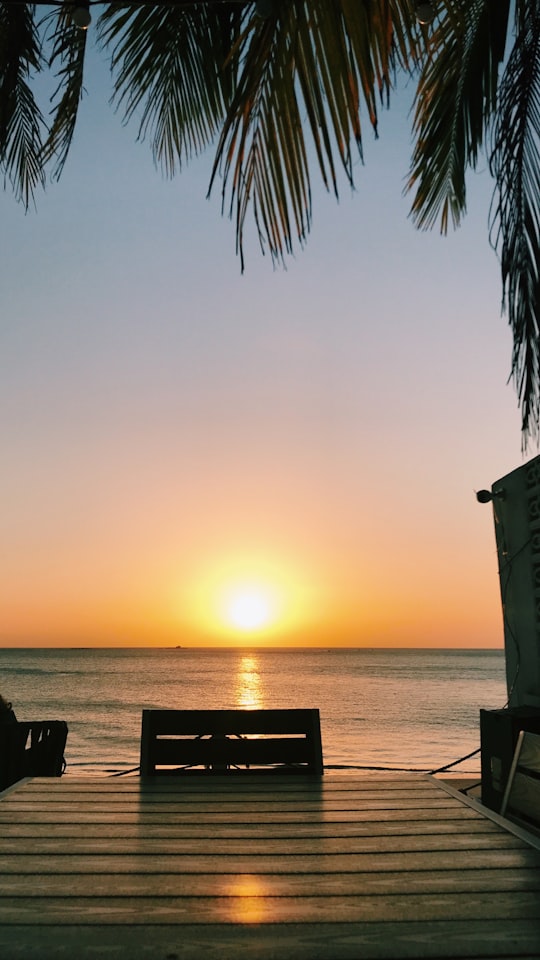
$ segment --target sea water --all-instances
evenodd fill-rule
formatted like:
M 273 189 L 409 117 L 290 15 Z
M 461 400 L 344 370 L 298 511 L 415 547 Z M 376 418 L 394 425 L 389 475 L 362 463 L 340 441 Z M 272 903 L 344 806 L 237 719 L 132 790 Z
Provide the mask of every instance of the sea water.
M 192 648 L 108 649 L 0 649 L 0 693 L 12 703 L 19 720 L 66 719 L 69 729 L 66 752 L 67 774 L 107 774 L 130 771 L 138 765 L 142 708 L 320 708 L 325 766 L 434 770 L 458 760 L 479 748 L 479 708 L 502 708 L 506 701 L 504 654 L 498 650 L 353 649 L 196 649 Z M 452 768 L 457 773 L 478 773 L 478 754 Z

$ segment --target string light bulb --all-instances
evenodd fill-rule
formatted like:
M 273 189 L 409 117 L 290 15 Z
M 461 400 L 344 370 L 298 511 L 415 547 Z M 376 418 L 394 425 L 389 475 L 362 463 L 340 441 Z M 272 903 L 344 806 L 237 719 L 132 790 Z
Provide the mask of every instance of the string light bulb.
M 268 19 L 275 14 L 275 5 L 274 0 L 257 0 L 255 7 L 255 12 L 257 16 L 261 19 Z
M 434 20 L 436 12 L 433 3 L 428 0 L 418 0 L 414 8 L 415 16 L 418 22 L 422 25 L 428 25 Z
M 88 3 L 79 3 L 74 4 L 72 9 L 71 16 L 72 23 L 80 29 L 86 31 L 92 20 Z

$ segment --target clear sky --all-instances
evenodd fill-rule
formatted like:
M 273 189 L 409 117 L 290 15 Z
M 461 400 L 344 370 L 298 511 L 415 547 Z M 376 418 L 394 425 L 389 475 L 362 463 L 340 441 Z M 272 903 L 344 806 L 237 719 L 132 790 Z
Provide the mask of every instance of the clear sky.
M 249 241 L 244 276 L 235 253 L 234 225 L 220 214 L 219 189 L 206 201 L 210 157 L 196 160 L 171 182 L 154 170 L 149 148 L 109 109 L 106 70 L 89 70 L 75 145 L 60 183 L 51 185 L 27 215 L 8 192 L 0 196 L 2 219 L 0 268 L 1 324 L 0 432 L 1 436 L 0 642 L 3 646 L 238 644 L 503 647 L 502 624 L 491 508 L 478 505 L 473 493 L 521 464 L 520 417 L 509 373 L 512 340 L 500 308 L 500 268 L 486 236 L 491 182 L 485 169 L 470 178 L 469 215 L 460 231 L 446 238 L 414 231 L 402 193 L 410 149 L 405 97 L 381 117 L 381 138 L 375 142 L 366 123 L 366 166 L 358 164 L 356 193 L 344 183 L 339 205 L 314 183 L 314 229 L 306 247 L 281 271 Z

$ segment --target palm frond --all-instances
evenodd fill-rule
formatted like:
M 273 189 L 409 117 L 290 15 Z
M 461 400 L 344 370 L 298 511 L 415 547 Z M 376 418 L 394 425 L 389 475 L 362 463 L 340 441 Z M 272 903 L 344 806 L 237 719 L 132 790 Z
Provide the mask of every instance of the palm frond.
M 514 341 L 512 363 L 512 373 L 521 405 L 524 446 L 532 435 L 539 439 L 540 397 L 540 75 L 540 9 L 536 0 L 529 0 L 529 15 L 523 18 L 523 27 L 517 38 L 500 84 L 497 122 L 494 128 L 491 169 L 496 181 L 496 197 L 492 209 L 492 240 L 500 255 L 503 285 L 503 296 Z
M 69 13 L 60 8 L 60 12 L 53 12 L 52 17 L 55 25 L 51 36 L 52 50 L 50 65 L 53 69 L 58 60 L 60 66 L 57 73 L 58 84 L 52 98 L 53 104 L 58 101 L 43 152 L 42 161 L 45 165 L 54 155 L 56 161 L 52 176 L 58 180 L 64 167 L 72 141 L 78 116 L 78 110 L 83 94 L 83 84 L 84 62 L 87 40 L 87 33 L 73 25 Z
M 16 196 L 28 206 L 38 186 L 44 185 L 44 175 L 41 160 L 42 136 L 44 121 L 31 89 L 29 81 L 32 72 L 38 72 L 42 66 L 41 48 L 32 8 L 25 4 L 12 4 L 0 3 L 0 168 L 11 184 Z
M 231 43 L 238 30 L 241 12 L 237 4 L 203 5 L 196 6 L 168 5 L 160 7 L 118 7 L 111 3 L 100 17 L 99 36 L 101 44 L 112 49 L 112 68 L 115 79 L 113 102 L 123 107 L 125 123 L 137 116 L 139 120 L 139 139 L 150 138 L 155 160 L 170 177 L 193 154 L 201 151 L 213 140 L 225 113 L 226 99 L 231 95 L 233 76 L 226 62 Z
M 499 60 L 503 55 L 507 26 L 509 0 L 440 0 L 439 18 L 431 35 L 426 59 L 419 79 L 414 118 L 415 143 L 407 189 L 416 191 L 410 214 L 418 227 L 431 229 L 440 218 L 441 232 L 446 232 L 450 218 L 454 226 L 458 226 L 466 209 L 466 170 L 475 165 L 496 105 Z
M 353 185 L 355 159 L 362 157 L 361 101 L 365 104 L 371 125 L 376 132 L 378 99 L 384 88 L 389 89 L 396 57 L 405 63 L 418 38 L 416 28 L 408 12 L 395 19 L 399 29 L 399 44 L 395 44 L 392 8 L 386 0 L 364 3 L 357 0 L 275 0 L 273 12 L 264 22 L 253 16 L 231 54 L 240 66 L 238 84 L 219 139 L 210 190 L 219 172 L 223 178 L 222 203 L 236 219 L 237 247 L 243 262 L 244 226 L 251 203 L 262 249 L 267 245 L 273 259 L 279 260 L 292 251 L 296 240 L 302 245 L 311 226 L 311 179 L 309 159 L 312 151 L 326 187 L 338 194 L 338 168 L 343 169 L 347 181 Z

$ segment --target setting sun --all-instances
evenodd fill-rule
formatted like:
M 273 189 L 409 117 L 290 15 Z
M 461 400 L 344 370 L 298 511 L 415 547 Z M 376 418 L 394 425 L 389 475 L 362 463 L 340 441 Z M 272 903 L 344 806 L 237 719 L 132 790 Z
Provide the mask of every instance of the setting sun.
M 316 594 L 311 583 L 317 581 L 308 564 L 288 562 L 277 554 L 264 554 L 248 550 L 223 556 L 220 560 L 205 560 L 193 570 L 192 576 L 184 582 L 178 601 L 186 629 L 191 635 L 197 630 L 203 644 L 223 643 L 288 645 L 301 633 L 309 637 L 313 623 L 320 614 L 321 599 L 324 593 L 320 587 Z
M 247 584 L 231 587 L 226 591 L 223 603 L 223 617 L 226 623 L 244 632 L 256 631 L 271 625 L 279 615 L 277 596 L 269 587 L 256 584 Z

